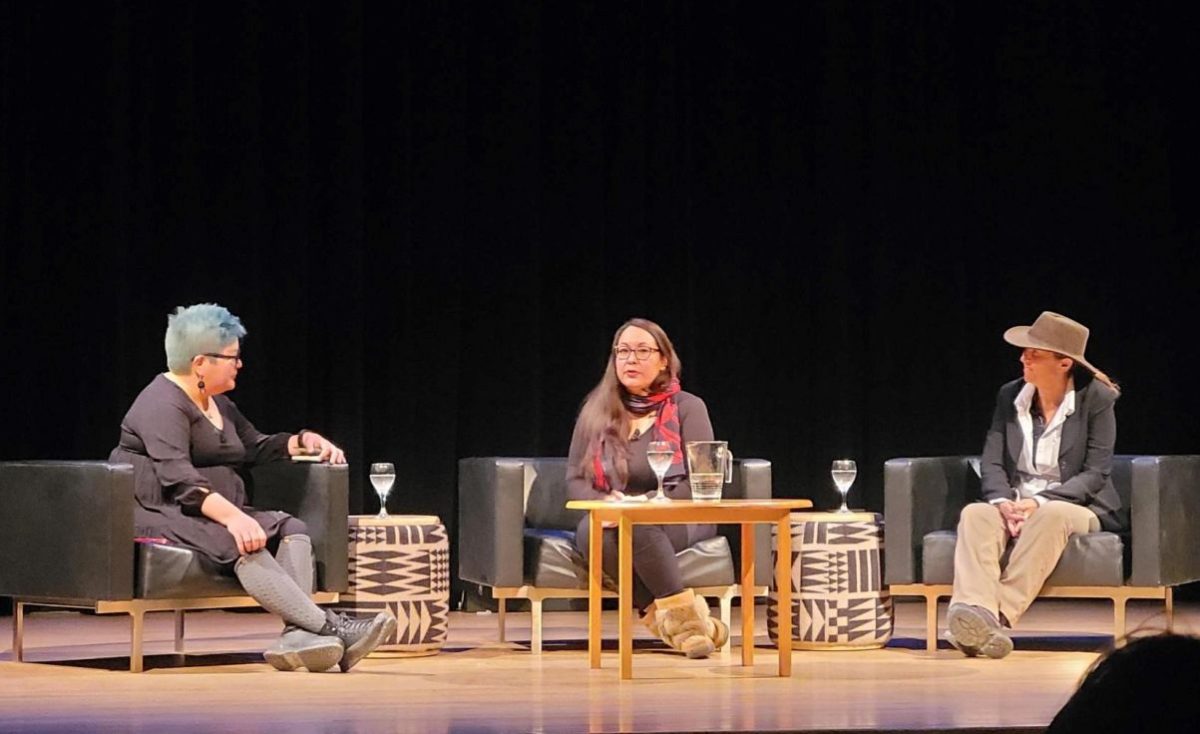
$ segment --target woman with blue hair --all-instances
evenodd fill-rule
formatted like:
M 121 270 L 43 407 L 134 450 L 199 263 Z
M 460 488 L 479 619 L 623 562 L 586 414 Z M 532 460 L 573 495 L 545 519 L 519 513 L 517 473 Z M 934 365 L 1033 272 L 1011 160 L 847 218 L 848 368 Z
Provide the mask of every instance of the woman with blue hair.
M 122 421 L 120 441 L 109 460 L 134 465 L 136 534 L 191 548 L 225 571 L 236 575 L 248 594 L 286 621 L 285 633 L 264 655 L 277 670 L 306 669 L 315 673 L 337 666 L 345 673 L 395 629 L 395 618 L 385 612 L 365 621 L 322 610 L 309 597 L 313 587 L 312 543 L 303 522 L 283 512 L 251 508 L 238 469 L 305 453 L 339 465 L 346 462 L 343 451 L 318 433 L 306 430 L 269 435 L 258 432 L 224 393 L 234 389 L 241 364 L 240 340 L 247 334 L 239 319 L 220 305 L 200 304 L 179 308 L 169 317 L 165 340 L 168 371 L 156 376 L 140 393 Z

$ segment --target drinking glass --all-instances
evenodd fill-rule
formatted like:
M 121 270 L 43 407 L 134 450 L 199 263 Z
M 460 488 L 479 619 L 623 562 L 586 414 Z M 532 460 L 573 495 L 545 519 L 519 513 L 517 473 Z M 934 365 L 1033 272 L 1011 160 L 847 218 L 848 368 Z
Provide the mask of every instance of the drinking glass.
M 395 480 L 395 469 L 393 464 L 388 462 L 380 462 L 370 464 L 369 478 L 380 499 L 380 509 L 377 518 L 387 518 L 386 501 Z
M 832 462 L 831 471 L 832 478 L 838 490 L 842 496 L 842 503 L 837 513 L 851 513 L 847 505 L 847 497 L 849 489 L 855 480 L 857 471 L 855 460 L 836 460 Z
M 669 502 L 670 498 L 665 495 L 663 483 L 664 478 L 673 460 L 674 452 L 669 442 L 663 441 L 653 441 L 648 444 L 647 455 L 648 461 L 658 480 L 657 492 L 652 501 L 659 502 Z

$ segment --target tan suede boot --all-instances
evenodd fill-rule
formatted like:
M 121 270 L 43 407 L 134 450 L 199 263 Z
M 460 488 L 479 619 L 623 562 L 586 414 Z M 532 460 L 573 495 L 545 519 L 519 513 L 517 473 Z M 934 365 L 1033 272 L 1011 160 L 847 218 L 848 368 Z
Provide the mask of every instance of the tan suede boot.
M 658 624 L 656 615 L 657 609 L 656 603 L 652 602 L 646 609 L 640 620 L 643 625 L 656 637 L 662 638 L 662 634 Z
M 656 600 L 655 616 L 661 638 L 674 649 L 684 652 L 689 658 L 703 658 L 711 654 L 728 639 L 728 630 L 724 624 L 711 618 L 707 604 L 702 597 L 696 596 L 693 590 L 688 589 L 678 594 Z
M 695 598 L 698 605 L 703 606 L 702 615 L 707 618 L 709 636 L 713 643 L 716 650 L 722 649 L 728 641 L 729 635 L 729 630 L 726 624 L 722 620 L 710 617 L 710 610 L 706 601 L 700 596 L 696 596 Z M 697 613 L 701 613 L 699 609 Z

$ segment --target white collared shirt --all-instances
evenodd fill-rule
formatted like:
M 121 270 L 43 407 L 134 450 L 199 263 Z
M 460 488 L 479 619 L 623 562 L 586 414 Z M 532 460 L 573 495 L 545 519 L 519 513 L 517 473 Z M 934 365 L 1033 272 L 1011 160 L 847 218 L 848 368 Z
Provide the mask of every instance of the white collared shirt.
M 1021 454 L 1016 460 L 1016 485 L 1013 489 L 1013 501 L 1032 498 L 1041 506 L 1049 502 L 1041 494 L 1048 489 L 1053 489 L 1062 483 L 1062 474 L 1058 466 L 1058 449 L 1062 444 L 1062 427 L 1068 416 L 1075 413 L 1075 380 L 1071 379 L 1067 385 L 1067 392 L 1058 408 L 1038 439 L 1036 457 L 1033 450 L 1033 397 L 1037 390 L 1032 384 L 1026 382 L 1013 400 L 1013 406 L 1016 410 L 1016 421 L 1021 428 Z M 1008 503 L 1008 498 L 991 500 L 992 504 Z
M 1023 441 L 1016 468 L 1017 472 L 1016 499 L 1032 498 L 1042 505 L 1048 500 L 1040 496 L 1041 492 L 1061 485 L 1061 474 L 1059 466 L 1059 455 L 1063 426 L 1067 418 L 1075 412 L 1076 394 L 1072 380 L 1057 411 L 1045 427 L 1035 446 L 1033 431 L 1033 417 L 1031 410 L 1036 388 L 1030 383 L 1025 384 L 1014 400 L 1019 425 L 1022 431 Z

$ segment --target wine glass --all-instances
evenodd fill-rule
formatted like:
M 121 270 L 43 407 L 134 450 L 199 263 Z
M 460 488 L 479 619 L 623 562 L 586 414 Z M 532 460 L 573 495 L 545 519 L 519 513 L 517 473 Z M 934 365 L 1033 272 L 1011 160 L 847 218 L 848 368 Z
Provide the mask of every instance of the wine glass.
M 672 463 L 674 451 L 670 443 L 665 441 L 653 441 L 648 444 L 647 459 L 658 480 L 657 494 L 652 501 L 659 502 L 669 502 L 670 498 L 665 495 L 663 484 L 664 477 Z
M 847 498 L 848 492 L 856 477 L 857 471 L 855 460 L 836 460 L 832 462 L 831 471 L 832 478 L 838 490 L 842 496 L 841 506 L 837 512 L 842 514 L 851 512 L 847 505 Z
M 387 518 L 386 500 L 395 480 L 395 469 L 393 464 L 389 462 L 380 462 L 370 464 L 369 478 L 380 499 L 380 509 L 377 518 Z

